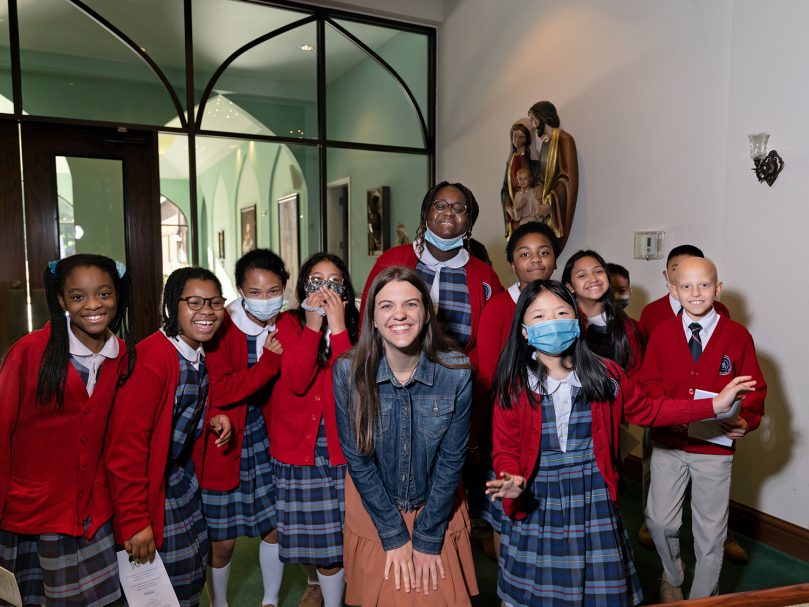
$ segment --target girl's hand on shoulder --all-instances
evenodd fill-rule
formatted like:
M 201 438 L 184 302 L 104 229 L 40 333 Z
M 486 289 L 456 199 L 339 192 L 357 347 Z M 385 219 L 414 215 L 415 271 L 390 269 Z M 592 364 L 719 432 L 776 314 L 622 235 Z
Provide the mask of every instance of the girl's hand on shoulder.
M 129 555 L 131 560 L 138 563 L 153 562 L 156 549 L 152 527 L 150 525 L 133 536 L 125 542 L 124 548 Z
M 328 288 L 322 288 L 320 294 L 322 297 L 321 306 L 325 309 L 327 321 L 332 333 L 340 333 L 346 329 L 345 320 L 345 303 L 340 295 Z
M 753 390 L 757 382 L 750 376 L 738 376 L 730 381 L 717 396 L 713 398 L 713 408 L 716 415 L 730 410 L 734 402 L 741 394 Z
M 496 499 L 513 499 L 519 497 L 526 488 L 526 478 L 516 475 L 511 475 L 503 471 L 498 479 L 487 481 L 486 486 L 486 494 L 491 496 L 492 501 Z
M 318 311 L 305 310 L 305 326 L 310 329 L 317 332 L 321 330 L 323 323 L 325 317 L 321 316 Z M 318 307 L 322 307 L 322 299 L 321 292 L 322 288 L 317 291 L 309 294 L 304 301 L 309 306 L 317 308 Z
M 216 440 L 215 445 L 220 448 L 226 445 L 230 440 L 232 433 L 232 427 L 228 416 L 224 414 L 220 414 L 213 417 L 210 422 L 212 428 L 219 438 Z
M 283 347 L 281 343 L 277 338 L 277 328 L 275 331 L 268 333 L 268 335 L 264 345 L 264 349 L 279 355 L 283 354 Z
M 412 543 L 409 541 L 401 547 L 386 551 L 386 561 L 384 571 L 384 578 L 386 582 L 389 578 L 389 573 L 392 566 L 393 569 L 395 590 L 400 590 L 403 586 L 405 592 L 410 592 L 410 589 L 415 586 L 416 580 L 413 557 Z
M 429 595 L 430 589 L 438 591 L 438 577 L 439 573 L 442 580 L 446 578 L 444 567 L 440 555 L 436 554 L 428 554 L 413 550 L 413 558 L 415 573 L 415 588 L 416 592 L 422 592 L 426 595 Z

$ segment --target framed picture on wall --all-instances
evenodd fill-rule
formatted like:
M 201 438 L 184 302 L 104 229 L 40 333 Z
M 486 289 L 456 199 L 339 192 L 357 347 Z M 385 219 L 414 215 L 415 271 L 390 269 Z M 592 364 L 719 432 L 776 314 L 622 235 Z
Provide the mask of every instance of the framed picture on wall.
M 300 264 L 300 254 L 298 208 L 299 195 L 295 193 L 277 199 L 278 209 L 278 235 L 279 249 L 278 253 L 284 261 L 290 274 L 289 284 L 294 289 L 298 276 Z
M 225 260 L 225 232 L 226 231 L 222 230 L 217 233 L 218 239 L 218 260 Z
M 257 248 L 257 237 L 256 205 L 246 207 L 241 209 L 241 253 L 242 255 Z
M 390 198 L 390 186 L 380 186 L 368 190 L 366 203 L 368 231 L 367 235 L 368 251 L 368 256 L 379 256 L 385 250 L 390 247 L 390 240 L 388 226 L 388 222 Z

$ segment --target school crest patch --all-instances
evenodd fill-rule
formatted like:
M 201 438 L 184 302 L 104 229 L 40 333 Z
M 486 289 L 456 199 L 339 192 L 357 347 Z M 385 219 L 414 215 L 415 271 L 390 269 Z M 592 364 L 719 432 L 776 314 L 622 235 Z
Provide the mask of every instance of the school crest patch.
M 730 357 L 727 355 L 723 355 L 722 360 L 720 366 L 719 374 L 725 376 L 730 374 L 733 370 L 733 366 Z
M 491 298 L 492 294 L 492 287 L 487 283 L 482 281 L 482 285 L 484 293 L 484 300 L 487 301 Z
M 611 385 L 612 383 L 613 393 L 614 397 L 617 397 L 619 390 L 619 385 L 618 381 L 614 378 L 610 378 Z

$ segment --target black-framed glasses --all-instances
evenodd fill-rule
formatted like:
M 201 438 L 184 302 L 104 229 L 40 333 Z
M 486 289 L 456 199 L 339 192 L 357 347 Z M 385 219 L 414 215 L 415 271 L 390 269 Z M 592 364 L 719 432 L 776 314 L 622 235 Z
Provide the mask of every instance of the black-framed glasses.
M 439 213 L 443 213 L 451 209 L 452 213 L 456 215 L 465 215 L 468 210 L 468 205 L 464 202 L 451 202 L 444 200 L 435 200 L 432 204 L 433 208 Z
M 187 306 L 193 311 L 198 311 L 204 308 L 206 303 L 210 306 L 212 310 L 217 311 L 224 309 L 226 301 L 223 297 L 204 298 L 200 296 L 191 296 L 189 297 L 181 297 L 177 300 L 186 302 Z

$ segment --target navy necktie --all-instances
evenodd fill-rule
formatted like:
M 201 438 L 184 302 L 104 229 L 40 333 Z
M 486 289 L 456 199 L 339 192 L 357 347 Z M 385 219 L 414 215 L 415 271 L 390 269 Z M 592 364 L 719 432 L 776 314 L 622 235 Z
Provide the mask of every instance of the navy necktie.
M 702 343 L 699 334 L 702 328 L 699 323 L 693 322 L 687 327 L 691 330 L 692 334 L 688 344 L 694 362 L 696 363 L 702 353 Z

